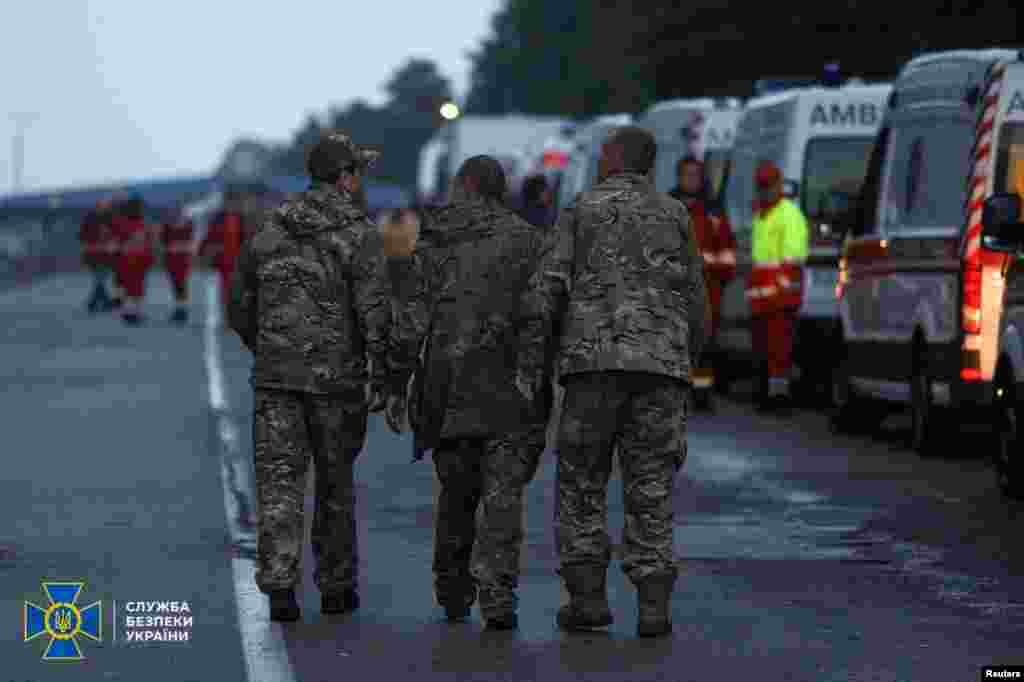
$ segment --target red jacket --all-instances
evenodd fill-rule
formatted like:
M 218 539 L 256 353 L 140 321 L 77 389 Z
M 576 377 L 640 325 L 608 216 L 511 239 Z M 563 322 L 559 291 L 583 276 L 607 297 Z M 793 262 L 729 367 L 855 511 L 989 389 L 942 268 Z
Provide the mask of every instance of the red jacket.
M 698 198 L 685 203 L 692 219 L 700 250 L 704 258 L 706 276 L 716 279 L 718 284 L 723 285 L 732 279 L 736 272 L 736 241 L 727 218 L 708 212 L 705 202 Z
M 240 215 L 234 212 L 228 211 L 222 213 L 210 224 L 208 232 L 199 251 L 205 256 L 214 258 L 215 267 L 223 271 L 233 271 L 238 258 L 240 254 L 243 237 L 242 230 L 243 226 Z
M 111 265 L 117 250 L 116 238 L 109 215 L 102 214 L 94 211 L 86 215 L 82 222 L 79 235 L 83 250 L 83 259 L 88 266 Z
M 118 260 L 119 268 L 127 270 L 147 270 L 152 266 L 154 259 L 153 237 L 150 229 L 143 219 L 131 218 L 121 216 L 114 218 L 113 225 L 119 247 L 119 255 Z
M 191 220 L 174 224 L 164 224 L 161 228 L 161 241 L 165 251 L 168 256 L 184 256 L 191 257 L 193 249 L 194 229 Z

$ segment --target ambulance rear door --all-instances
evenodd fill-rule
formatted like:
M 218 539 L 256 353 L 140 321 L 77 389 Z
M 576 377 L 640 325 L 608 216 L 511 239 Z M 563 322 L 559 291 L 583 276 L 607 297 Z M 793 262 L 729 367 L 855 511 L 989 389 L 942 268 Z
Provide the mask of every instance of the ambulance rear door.
M 1004 80 L 1002 101 L 1000 105 L 1001 121 L 995 142 L 996 150 L 993 193 L 1016 193 L 1024 202 L 1024 63 L 1018 62 L 1008 66 Z M 1000 354 L 1010 361 L 1017 386 L 1017 398 L 1024 396 L 1024 260 L 1016 257 L 1008 267 L 1003 300 L 1002 331 L 1000 341 Z
M 799 316 L 827 324 L 838 323 L 838 304 L 835 292 L 838 279 L 838 258 L 842 235 L 839 226 L 849 223 L 867 171 L 867 167 L 891 88 L 887 86 L 852 87 L 809 90 L 801 99 L 798 130 L 790 149 L 789 168 L 793 168 L 798 184 L 798 202 L 808 221 L 810 232 L 810 250 L 805 273 L 804 300 Z

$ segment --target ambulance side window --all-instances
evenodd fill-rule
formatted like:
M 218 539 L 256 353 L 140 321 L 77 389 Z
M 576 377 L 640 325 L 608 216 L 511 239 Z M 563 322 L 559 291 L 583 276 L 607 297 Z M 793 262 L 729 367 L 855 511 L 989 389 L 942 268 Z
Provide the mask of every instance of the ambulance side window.
M 879 208 L 880 214 L 878 223 L 889 231 L 899 231 L 904 225 L 908 211 L 906 194 L 910 181 L 910 155 L 912 149 L 921 137 L 918 127 L 907 124 L 893 130 L 891 134 L 893 139 L 890 149 L 888 165 L 884 182 L 883 200 Z
M 878 225 L 879 200 L 881 193 L 883 163 L 890 136 L 890 129 L 886 126 L 880 132 L 875 141 L 869 160 L 864 183 L 858 199 L 857 207 L 853 223 L 851 227 L 851 237 L 856 238 L 866 236 L 875 233 Z
M 905 210 L 902 226 L 908 229 L 931 228 L 959 228 L 963 220 L 963 208 L 966 197 L 970 155 L 973 142 L 973 125 L 951 118 L 931 119 L 910 146 L 904 194 Z

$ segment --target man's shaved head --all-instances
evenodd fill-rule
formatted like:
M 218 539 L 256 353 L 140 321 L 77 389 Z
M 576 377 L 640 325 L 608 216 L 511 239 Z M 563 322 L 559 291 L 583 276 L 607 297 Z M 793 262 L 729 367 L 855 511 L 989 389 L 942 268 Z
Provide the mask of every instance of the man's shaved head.
M 608 140 L 605 145 L 610 153 L 609 161 L 618 161 L 622 167 L 618 168 L 610 167 L 610 171 L 634 172 L 645 175 L 649 173 L 653 167 L 657 151 L 657 146 L 654 136 L 646 130 L 635 126 L 626 126 L 616 130 Z
M 466 189 L 485 198 L 501 201 L 505 196 L 508 190 L 507 180 L 501 164 L 495 158 L 485 155 L 479 155 L 466 160 L 462 165 L 456 176 L 457 181 Z

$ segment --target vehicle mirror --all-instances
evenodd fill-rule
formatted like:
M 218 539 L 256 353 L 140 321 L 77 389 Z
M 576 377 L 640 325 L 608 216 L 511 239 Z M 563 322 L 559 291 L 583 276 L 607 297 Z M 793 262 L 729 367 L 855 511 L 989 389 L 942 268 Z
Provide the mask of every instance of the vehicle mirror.
M 989 250 L 1005 253 L 1018 253 L 1024 250 L 1024 224 L 1021 224 L 1022 202 L 1020 197 L 1015 194 L 1003 193 L 993 195 L 986 200 L 983 207 L 982 222 L 982 245 Z
M 790 199 L 795 199 L 798 195 L 799 188 L 797 182 L 790 180 L 785 180 L 783 183 L 783 192 L 784 196 Z

